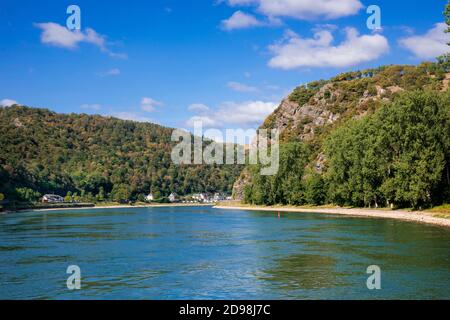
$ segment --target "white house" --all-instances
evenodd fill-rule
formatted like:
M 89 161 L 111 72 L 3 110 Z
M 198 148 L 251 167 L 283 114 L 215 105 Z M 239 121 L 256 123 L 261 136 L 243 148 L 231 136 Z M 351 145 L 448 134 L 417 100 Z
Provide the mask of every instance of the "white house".
M 64 198 L 58 195 L 51 194 L 47 194 L 43 196 L 42 201 L 42 202 L 47 203 L 60 203 L 64 202 Z
M 154 200 L 154 197 L 152 193 L 149 193 L 145 198 L 146 201 L 150 202 Z
M 169 196 L 169 201 L 171 202 L 175 202 L 179 199 L 177 199 L 178 195 L 175 193 L 171 193 Z
M 208 197 L 205 193 L 197 193 L 199 194 L 194 194 L 193 193 L 192 198 L 195 200 L 199 202 L 202 202 L 207 201 Z

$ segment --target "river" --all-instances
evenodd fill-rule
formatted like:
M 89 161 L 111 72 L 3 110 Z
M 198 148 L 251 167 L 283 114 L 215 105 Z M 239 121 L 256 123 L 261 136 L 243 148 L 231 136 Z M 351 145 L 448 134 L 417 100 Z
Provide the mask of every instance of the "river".
M 15 213 L 0 216 L 0 299 L 438 299 L 450 299 L 450 229 L 388 219 L 354 218 L 320 214 L 281 213 L 280 217 L 274 212 L 214 209 L 210 207 L 159 207 L 144 208 L 89 209 Z M 381 271 L 381 290 L 368 290 L 366 283 L 369 276 L 366 272 L 369 265 L 377 265 Z M 66 281 L 69 276 L 66 272 L 69 265 L 79 266 L 81 273 L 81 290 L 69 290 Z

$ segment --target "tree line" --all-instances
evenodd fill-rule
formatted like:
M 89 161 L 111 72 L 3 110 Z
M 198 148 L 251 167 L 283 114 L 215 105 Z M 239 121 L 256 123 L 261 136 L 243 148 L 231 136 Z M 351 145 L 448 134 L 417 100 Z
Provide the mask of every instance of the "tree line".
M 351 120 L 331 132 L 323 141 L 323 149 L 326 161 L 324 171 L 317 174 L 313 164 L 316 156 L 310 144 L 299 142 L 291 142 L 282 145 L 280 149 L 280 169 L 277 175 L 266 177 L 258 175 L 258 165 L 249 167 L 251 181 L 244 189 L 244 202 L 269 205 L 278 204 L 303 205 L 309 204 L 314 205 L 329 203 L 352 206 L 393 207 L 405 207 L 422 208 L 450 201 L 450 92 L 441 93 L 434 91 L 416 90 L 401 94 L 391 102 L 385 104 L 372 114 L 357 120 Z
M 76 114 L 59 114 L 48 110 L 17 106 L 0 108 L 0 189 L 6 201 L 32 202 L 37 201 L 44 193 L 53 193 L 80 201 L 97 201 L 140 200 L 151 191 L 155 198 L 167 197 L 172 191 L 181 195 L 197 192 L 231 192 L 232 185 L 243 166 L 231 165 L 174 165 L 171 160 L 171 151 L 174 144 L 171 140 L 172 129 L 149 123 L 140 123 L 96 115 Z

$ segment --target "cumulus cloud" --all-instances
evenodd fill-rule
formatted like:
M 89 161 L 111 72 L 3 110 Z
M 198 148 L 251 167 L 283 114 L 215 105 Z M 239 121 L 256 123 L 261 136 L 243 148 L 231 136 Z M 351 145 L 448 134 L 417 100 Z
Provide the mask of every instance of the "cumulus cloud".
M 189 111 L 194 112 L 205 112 L 210 110 L 208 106 L 204 104 L 200 103 L 194 103 L 196 104 L 191 104 L 188 108 Z
M 222 28 L 229 31 L 237 29 L 241 29 L 260 26 L 264 24 L 255 17 L 255 16 L 245 13 L 241 11 L 236 11 L 231 17 L 227 19 L 222 21 Z
M 203 127 L 207 128 L 208 127 L 214 127 L 218 126 L 218 124 L 215 119 L 214 120 L 212 116 L 194 116 L 192 117 L 186 121 L 186 125 L 190 127 L 194 127 L 194 124 L 199 122 L 201 123 Z
M 41 37 L 41 42 L 45 44 L 62 48 L 71 49 L 77 48 L 80 43 L 88 43 L 98 47 L 101 51 L 106 53 L 112 57 L 119 58 L 126 58 L 126 54 L 116 53 L 112 52 L 107 46 L 106 37 L 97 33 L 94 29 L 88 28 L 84 31 L 76 30 L 72 31 L 63 26 L 53 22 L 49 22 L 45 23 L 35 23 L 34 26 L 42 30 Z
M 144 111 L 151 112 L 155 111 L 156 107 L 165 105 L 161 102 L 160 102 L 148 97 L 143 97 L 141 101 L 141 109 Z
M 249 93 L 258 93 L 260 90 L 258 88 L 244 84 L 237 82 L 231 81 L 227 83 L 227 87 L 233 90 L 238 92 Z
M 236 6 L 244 6 L 253 5 L 257 7 L 257 11 L 269 17 L 289 17 L 304 20 L 313 20 L 321 18 L 326 19 L 334 19 L 357 14 L 363 7 L 362 3 L 358 0 L 227 0 L 228 5 L 235 7 Z
M 10 106 L 18 104 L 18 102 L 14 100 L 10 99 L 4 99 L 0 101 L 0 106 L 6 107 L 10 107 Z
M 255 101 L 247 101 L 245 102 L 225 102 L 221 104 L 217 110 L 211 110 L 199 116 L 190 117 L 186 124 L 191 127 L 192 127 L 195 121 L 200 121 L 203 123 L 203 127 L 212 127 L 223 128 L 228 126 L 233 127 L 247 128 L 250 127 L 258 127 L 267 116 L 274 111 L 277 106 L 277 104 L 273 102 Z
M 275 55 L 269 62 L 269 66 L 286 70 L 303 67 L 347 67 L 374 60 L 389 51 L 389 45 L 387 39 L 383 36 L 379 34 L 365 35 L 359 35 L 357 30 L 353 28 L 346 28 L 346 38 L 341 44 L 333 45 L 334 38 L 331 30 L 315 30 L 314 38 L 302 38 L 293 32 L 289 32 L 283 41 L 268 48 Z
M 443 32 L 447 29 L 447 25 L 444 23 L 436 23 L 432 29 L 428 30 L 425 34 L 421 35 L 417 35 L 404 38 L 399 41 L 400 45 L 404 47 L 410 51 L 418 58 L 427 59 L 434 58 L 450 51 L 447 43 L 450 42 L 450 33 Z

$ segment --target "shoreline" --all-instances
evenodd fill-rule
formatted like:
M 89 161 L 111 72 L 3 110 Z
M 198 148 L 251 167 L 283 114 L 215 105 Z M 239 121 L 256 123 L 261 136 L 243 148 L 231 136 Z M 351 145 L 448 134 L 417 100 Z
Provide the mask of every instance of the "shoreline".
M 282 212 L 303 213 L 315 213 L 337 215 L 350 217 L 394 219 L 398 220 L 429 224 L 442 227 L 450 228 L 450 219 L 435 217 L 430 213 L 422 211 L 415 212 L 415 211 L 394 210 L 390 210 L 355 208 L 343 208 L 339 207 L 333 208 L 303 208 L 281 207 L 251 206 L 239 206 L 237 205 L 231 206 L 218 205 L 213 207 L 218 209 L 237 210 L 260 211 Z
M 0 212 L 0 214 L 10 214 L 14 213 L 33 212 L 59 211 L 64 210 L 64 211 L 68 210 L 72 211 L 73 210 L 99 209 L 108 209 L 131 208 L 141 208 L 164 207 L 180 207 L 203 206 L 214 206 L 214 204 L 202 204 L 204 203 L 188 204 L 178 203 L 172 204 L 159 204 L 137 205 L 111 205 L 78 207 L 60 208 L 44 208 L 40 209 L 38 208 L 34 208 L 12 211 L 8 211 Z
M 314 213 L 335 215 L 351 217 L 393 219 L 412 222 L 428 224 L 443 227 L 450 228 L 450 219 L 436 217 L 430 212 L 420 211 L 398 210 L 369 209 L 363 208 L 345 208 L 339 207 L 327 208 L 313 207 L 305 208 L 299 207 L 267 206 L 248 206 L 235 204 L 231 205 L 227 205 L 200 203 L 167 203 L 169 204 L 125 205 L 104 205 L 89 207 L 58 208 L 28 209 L 13 211 L 5 211 L 0 214 L 7 214 L 29 212 L 41 212 L 66 210 L 107 209 L 134 208 L 147 208 L 170 207 L 212 207 L 216 209 L 235 210 L 278 212 L 305 213 Z

